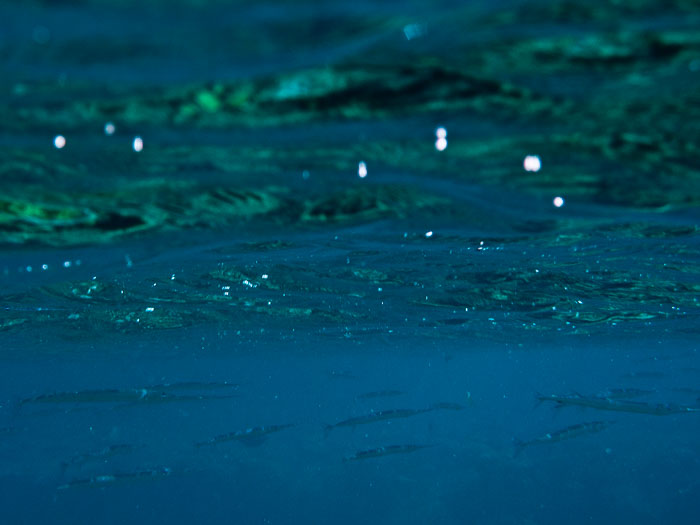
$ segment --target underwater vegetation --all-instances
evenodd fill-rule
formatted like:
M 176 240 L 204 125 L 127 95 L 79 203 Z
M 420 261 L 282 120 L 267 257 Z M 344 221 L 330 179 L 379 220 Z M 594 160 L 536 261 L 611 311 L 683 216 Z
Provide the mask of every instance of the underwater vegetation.
M 31 0 L 3 5 L 0 28 L 0 371 L 0 494 L 26 504 L 2 506 L 8 523 L 202 521 L 334 523 L 680 523 L 698 516 L 698 336 L 700 321 L 700 14 L 697 0 L 434 2 L 234 2 L 219 0 Z

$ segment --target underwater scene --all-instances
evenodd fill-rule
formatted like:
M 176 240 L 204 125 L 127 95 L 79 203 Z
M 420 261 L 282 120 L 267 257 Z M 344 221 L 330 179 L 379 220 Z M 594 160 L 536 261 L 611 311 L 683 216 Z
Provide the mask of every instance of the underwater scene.
M 10 524 L 296 523 L 469 524 L 695 524 L 700 520 L 700 4 L 697 0 L 505 0 L 445 1 L 0 0 L 0 522 Z

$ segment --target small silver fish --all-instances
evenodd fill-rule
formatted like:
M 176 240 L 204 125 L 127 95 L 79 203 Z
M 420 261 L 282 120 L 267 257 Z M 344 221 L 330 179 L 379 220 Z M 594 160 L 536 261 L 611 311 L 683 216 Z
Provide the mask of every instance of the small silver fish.
M 356 396 L 356 397 L 363 400 L 398 396 L 403 394 L 404 392 L 396 390 L 384 390 L 380 391 L 367 392 Z
M 147 469 L 124 473 L 99 475 L 88 478 L 77 479 L 61 485 L 56 488 L 59 490 L 65 490 L 80 487 L 101 487 L 108 486 L 122 482 L 129 482 L 144 479 L 157 479 L 169 476 L 173 473 L 173 470 L 167 467 L 158 467 L 151 469 Z
M 596 396 L 583 396 L 579 394 L 559 395 L 554 394 L 547 396 L 538 396 L 539 401 L 550 401 L 554 402 L 559 406 L 579 406 L 602 410 L 631 413 L 638 413 L 659 416 L 691 412 L 700 412 L 700 407 L 692 407 L 680 405 L 668 404 L 656 404 L 646 403 L 624 400 L 619 400 Z
M 525 448 L 537 444 L 542 444 L 555 443 L 575 438 L 582 435 L 597 433 L 606 429 L 615 422 L 607 421 L 593 421 L 572 425 L 564 428 L 527 441 L 523 441 L 515 440 L 515 448 L 516 446 L 515 457 Z
M 274 425 L 253 427 L 216 436 L 206 441 L 196 443 L 195 446 L 200 447 L 231 441 L 238 441 L 250 446 L 260 445 L 269 434 L 275 433 L 294 426 L 293 424 L 284 424 L 282 425 Z
M 430 407 L 418 409 L 394 409 L 373 411 L 368 414 L 347 419 L 334 424 L 324 426 L 326 434 L 335 428 L 342 427 L 354 427 L 358 425 L 369 424 L 381 421 L 385 421 L 410 417 L 436 410 L 463 410 L 463 406 L 455 403 L 445 402 L 432 404 Z
M 432 447 L 434 445 L 390 445 L 386 446 L 362 451 L 360 451 L 350 456 L 343 458 L 343 461 L 354 461 L 387 456 L 397 454 L 407 454 L 426 448 Z

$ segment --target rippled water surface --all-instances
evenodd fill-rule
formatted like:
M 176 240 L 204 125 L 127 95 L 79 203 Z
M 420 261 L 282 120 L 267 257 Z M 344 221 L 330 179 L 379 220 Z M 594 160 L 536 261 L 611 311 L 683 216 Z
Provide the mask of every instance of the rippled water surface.
M 698 353 L 700 272 L 700 8 L 694 0 L 565 2 L 286 2 L 33 0 L 0 4 L 0 503 L 10 523 L 238 522 L 243 523 L 695 523 L 700 509 L 700 357 Z

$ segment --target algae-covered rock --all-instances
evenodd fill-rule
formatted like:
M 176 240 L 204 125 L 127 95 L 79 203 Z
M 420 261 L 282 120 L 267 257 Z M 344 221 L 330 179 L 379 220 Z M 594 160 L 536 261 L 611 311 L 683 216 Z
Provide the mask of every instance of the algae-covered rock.
M 97 192 L 52 191 L 35 197 L 35 201 L 0 199 L 0 243 L 42 243 L 54 245 L 74 245 L 108 241 L 116 237 L 153 230 L 193 227 L 217 227 L 276 211 L 284 203 L 276 191 L 205 186 L 192 183 L 181 183 L 159 179 Z
M 357 220 L 370 220 L 382 217 L 393 216 L 401 217 L 423 208 L 432 207 L 447 203 L 447 199 L 441 198 L 420 192 L 411 188 L 396 186 L 364 186 L 353 188 L 316 199 L 305 204 L 301 217 L 301 221 L 312 222 L 340 221 Z
M 332 118 L 366 119 L 447 109 L 452 110 L 470 108 L 479 111 L 501 111 L 508 115 L 517 107 L 520 112 L 536 113 L 547 109 L 547 103 L 529 91 L 509 84 L 478 76 L 433 60 L 425 60 L 417 62 L 379 65 L 351 64 L 309 69 L 260 79 L 200 86 L 166 88 L 141 94 L 117 94 L 106 99 L 95 98 L 79 101 L 48 113 L 41 107 L 23 105 L 16 109 L 17 117 L 37 124 L 49 121 L 71 126 L 114 119 L 131 125 L 147 123 L 151 125 L 183 125 L 205 127 L 277 125 Z

